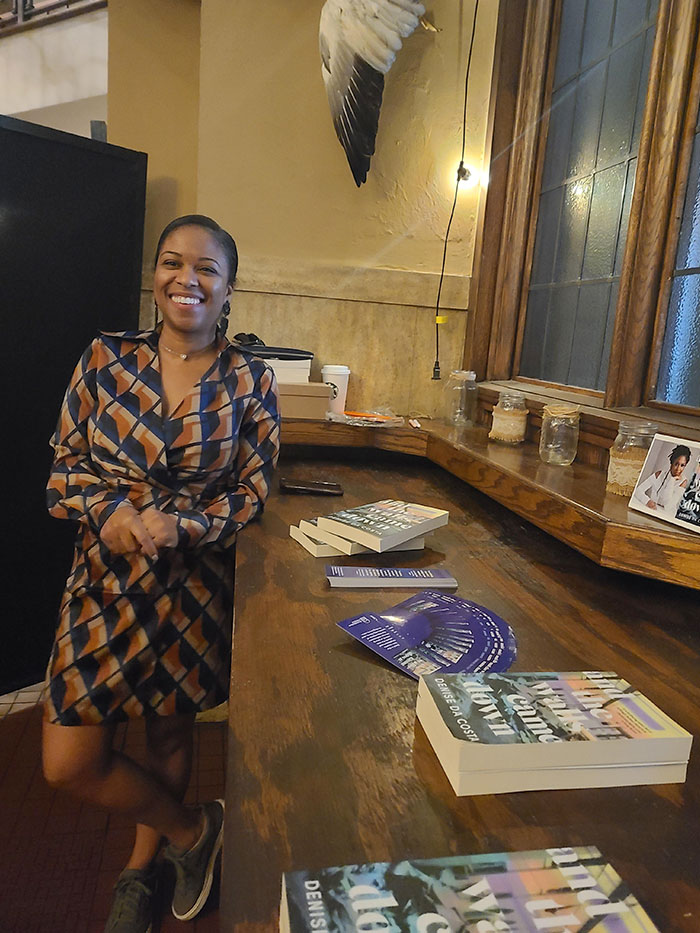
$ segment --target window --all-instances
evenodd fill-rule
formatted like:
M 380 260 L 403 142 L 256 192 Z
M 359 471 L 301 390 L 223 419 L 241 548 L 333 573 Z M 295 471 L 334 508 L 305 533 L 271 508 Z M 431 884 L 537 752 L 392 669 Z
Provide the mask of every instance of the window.
M 630 2 L 603 0 L 564 0 L 554 78 L 519 374 L 552 382 L 604 391 L 632 195 L 657 10 L 654 0 Z
M 481 231 L 483 246 L 477 258 L 463 363 L 483 379 L 543 382 L 587 391 L 594 404 L 611 409 L 653 405 L 700 413 L 700 5 L 697 0 L 503 0 L 500 7 L 495 72 L 491 177 Z
M 676 405 L 700 407 L 700 126 L 696 125 L 694 137 L 692 158 L 679 236 L 665 331 L 662 347 L 656 400 Z

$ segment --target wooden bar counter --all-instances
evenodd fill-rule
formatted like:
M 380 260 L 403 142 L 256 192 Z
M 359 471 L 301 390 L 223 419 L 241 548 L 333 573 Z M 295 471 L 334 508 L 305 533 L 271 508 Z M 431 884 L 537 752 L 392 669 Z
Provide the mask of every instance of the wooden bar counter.
M 696 591 L 600 567 L 425 459 L 378 451 L 287 449 L 277 475 L 340 481 L 345 490 L 344 498 L 272 494 L 262 520 L 242 533 L 238 546 L 236 618 L 228 733 L 227 810 L 221 888 L 221 930 L 239 933 L 276 932 L 282 871 L 359 862 L 595 844 L 629 884 L 663 933 L 700 932 L 700 756 L 694 748 L 685 785 L 540 792 L 457 798 L 452 791 L 414 714 L 417 684 L 353 641 L 334 623 L 367 609 L 383 610 L 409 596 L 411 591 L 330 589 L 324 577 L 324 559 L 315 559 L 288 536 L 289 524 L 337 509 L 392 496 L 450 510 L 450 523 L 433 534 L 424 552 L 361 556 L 330 561 L 387 566 L 444 566 L 459 580 L 458 594 L 483 604 L 510 622 L 520 647 L 514 670 L 612 670 L 630 681 L 691 733 L 700 732 L 700 598 Z

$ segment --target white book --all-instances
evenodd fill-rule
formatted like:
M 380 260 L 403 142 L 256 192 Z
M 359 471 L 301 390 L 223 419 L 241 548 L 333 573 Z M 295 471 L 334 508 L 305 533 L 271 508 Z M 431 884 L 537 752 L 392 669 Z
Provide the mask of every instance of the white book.
M 383 552 L 394 548 L 400 544 L 425 534 L 447 523 L 450 514 L 445 510 L 396 500 L 380 500 L 380 501 L 352 508 L 340 510 L 327 516 L 320 516 L 317 521 L 319 530 L 330 532 L 360 544 L 376 552 Z
M 343 552 L 334 547 L 307 534 L 298 527 L 293 525 L 289 529 L 290 536 L 315 557 L 332 557 L 343 556 Z
M 317 518 L 299 521 L 299 529 L 306 535 L 331 546 L 337 550 L 337 554 L 351 555 L 365 553 L 374 553 L 374 549 L 362 545 L 319 527 Z M 393 551 L 422 550 L 425 545 L 425 539 L 421 536 L 406 541 L 388 550 Z M 337 556 L 335 553 L 327 556 Z
M 686 781 L 687 762 L 681 762 L 570 768 L 529 769 L 513 771 L 481 771 L 463 772 L 444 771 L 457 796 L 467 796 L 519 792 L 526 791 L 596 788 L 658 784 L 681 783 Z

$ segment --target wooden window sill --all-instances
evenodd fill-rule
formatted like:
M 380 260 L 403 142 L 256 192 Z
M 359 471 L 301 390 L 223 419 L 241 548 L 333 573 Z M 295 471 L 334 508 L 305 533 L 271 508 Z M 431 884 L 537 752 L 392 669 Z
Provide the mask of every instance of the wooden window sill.
M 606 493 L 605 472 L 599 467 L 576 462 L 570 467 L 549 466 L 540 461 L 536 445 L 529 442 L 513 447 L 489 442 L 485 426 L 458 429 L 440 422 L 423 422 L 422 429 L 355 427 L 330 422 L 287 419 L 282 424 L 282 445 L 346 446 L 392 450 L 424 457 L 466 482 L 600 565 L 694 588 L 700 589 L 700 535 L 629 510 L 625 498 Z
M 542 386 L 517 379 L 479 383 L 480 393 L 493 402 L 502 389 L 510 389 L 524 393 L 530 411 L 539 414 L 544 406 L 553 400 L 573 402 L 581 407 L 581 430 L 592 429 L 591 433 L 614 440 L 618 425 L 621 420 L 652 421 L 658 423 L 661 433 L 700 441 L 700 416 L 690 413 L 648 406 L 611 408 L 605 408 L 602 398 L 594 393 L 589 395 L 581 391 L 567 391 L 563 388 Z

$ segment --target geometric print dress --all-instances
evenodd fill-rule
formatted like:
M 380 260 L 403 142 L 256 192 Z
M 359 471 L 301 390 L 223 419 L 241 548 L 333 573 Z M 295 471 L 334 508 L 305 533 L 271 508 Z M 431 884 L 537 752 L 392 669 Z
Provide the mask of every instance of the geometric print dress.
M 46 494 L 51 515 L 79 522 L 73 561 L 60 606 L 57 633 L 48 668 L 49 691 L 44 714 L 49 721 L 66 725 L 110 723 L 143 716 L 194 713 L 219 704 L 228 697 L 232 631 L 235 540 L 239 529 L 262 512 L 279 451 L 279 413 L 274 373 L 262 360 L 219 337 L 217 359 L 170 416 L 163 418 L 157 330 L 100 335 L 86 350 L 72 375 L 52 442 L 55 454 Z M 155 560 L 142 553 L 112 554 L 99 538 L 99 530 L 113 512 L 129 504 L 139 511 L 152 507 L 177 515 L 178 546 L 161 550 Z

